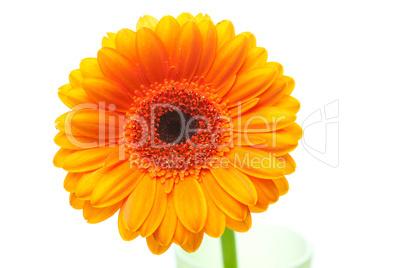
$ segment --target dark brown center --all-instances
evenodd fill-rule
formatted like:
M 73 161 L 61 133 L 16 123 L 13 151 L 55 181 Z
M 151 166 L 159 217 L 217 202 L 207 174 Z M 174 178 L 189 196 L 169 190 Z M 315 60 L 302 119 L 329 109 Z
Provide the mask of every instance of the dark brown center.
M 199 127 L 199 122 L 190 115 L 181 111 L 168 111 L 159 117 L 158 124 L 156 130 L 159 139 L 163 142 L 170 144 L 178 144 L 185 143 L 189 138 L 190 140 L 196 134 Z

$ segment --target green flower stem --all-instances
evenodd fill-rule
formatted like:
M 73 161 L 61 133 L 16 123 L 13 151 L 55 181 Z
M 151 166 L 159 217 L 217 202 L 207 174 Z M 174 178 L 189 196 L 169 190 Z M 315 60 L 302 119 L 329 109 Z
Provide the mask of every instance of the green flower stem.
M 236 246 L 235 242 L 235 238 L 234 231 L 230 230 L 231 229 L 226 228 L 224 233 L 221 238 L 221 244 L 223 260 L 224 268 L 237 268 Z

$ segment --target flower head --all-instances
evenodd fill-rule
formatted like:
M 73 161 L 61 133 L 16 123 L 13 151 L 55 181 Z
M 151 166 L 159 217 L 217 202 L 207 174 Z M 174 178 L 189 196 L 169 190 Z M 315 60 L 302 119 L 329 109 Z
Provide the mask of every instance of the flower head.
M 215 25 L 208 15 L 183 13 L 176 18 L 165 16 L 159 21 L 148 15 L 139 19 L 136 30 L 122 29 L 116 34 L 109 33 L 103 40 L 97 58 L 87 58 L 81 61 L 80 68 L 71 72 L 68 84 L 59 88 L 59 97 L 71 110 L 58 118 L 56 127 L 60 130 L 54 141 L 61 147 L 54 159 L 54 165 L 68 171 L 63 185 L 70 194 L 70 203 L 74 209 L 83 209 L 84 218 L 90 223 L 98 223 L 118 212 L 118 226 L 121 237 L 128 241 L 140 236 L 145 237 L 150 250 L 156 254 L 164 253 L 174 242 L 190 253 L 196 251 L 202 242 L 204 233 L 212 237 L 220 237 L 226 227 L 239 232 L 245 232 L 251 228 L 251 213 L 263 212 L 289 190 L 285 176 L 295 171 L 295 163 L 288 153 L 297 147 L 302 131 L 295 121 L 300 103 L 290 95 L 294 87 L 294 79 L 283 75 L 283 68 L 279 63 L 267 62 L 267 50 L 256 46 L 255 36 L 248 32 L 236 34 L 231 21 L 223 21 Z

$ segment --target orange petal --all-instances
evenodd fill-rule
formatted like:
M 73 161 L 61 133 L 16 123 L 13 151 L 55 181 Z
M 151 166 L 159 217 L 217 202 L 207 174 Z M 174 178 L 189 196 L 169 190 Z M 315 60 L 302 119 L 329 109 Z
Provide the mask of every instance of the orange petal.
M 83 175 L 79 181 L 76 187 L 76 194 L 78 198 L 86 200 L 89 200 L 93 190 L 102 178 L 103 176 L 108 170 L 107 168 L 102 168 L 100 169 L 92 172 L 88 172 Z
M 92 103 L 93 101 L 86 93 L 82 88 L 72 88 L 67 90 L 63 90 L 66 88 L 60 87 L 59 90 L 58 94 L 59 98 L 64 104 L 70 108 L 73 108 L 79 104 Z
M 227 107 L 232 107 L 236 105 L 240 102 L 245 102 L 254 98 L 261 94 L 263 92 L 267 90 L 270 85 L 274 82 L 277 75 L 277 68 L 269 66 L 266 66 L 238 75 L 235 83 L 232 88 L 228 94 L 229 102 Z
M 268 53 L 266 49 L 261 47 L 256 47 L 251 49 L 250 49 L 239 72 L 240 73 L 246 72 L 262 66 L 265 64 L 268 58 Z
M 225 215 L 215 204 L 209 195 L 207 190 L 206 189 L 204 184 L 200 184 L 203 189 L 204 193 L 207 203 L 207 219 L 204 228 L 204 232 L 210 236 L 210 237 L 217 238 L 221 237 L 224 232 L 225 228 Z
M 251 99 L 243 103 L 239 101 L 237 105 L 232 107 L 229 109 L 230 115 L 232 118 L 236 118 L 237 117 L 243 113 L 245 113 L 257 105 L 260 99 L 258 98 L 253 98 L 255 99 Z
M 166 245 L 165 246 L 170 244 L 174 235 L 178 219 L 175 211 L 174 204 L 174 198 L 172 193 L 168 194 L 167 205 L 165 214 L 163 219 L 160 225 L 157 230 L 153 233 L 155 239 L 162 245 Z
M 237 72 L 241 66 L 244 60 L 247 53 L 247 37 L 243 35 L 238 35 L 227 42 L 218 52 L 216 56 L 213 64 L 205 79 L 207 83 L 212 83 L 212 87 L 218 89 L 226 82 L 232 78 Z
M 293 173 L 294 171 L 295 173 L 296 165 L 296 164 L 294 160 L 289 154 L 287 154 L 280 156 L 276 157 L 278 161 L 282 163 L 284 171 L 284 175 L 288 175 Z
M 72 89 L 73 88 L 71 84 L 66 84 L 60 87 L 59 88 L 58 90 L 62 92 L 66 92 Z
M 295 114 L 299 111 L 300 107 L 300 102 L 292 96 L 284 95 L 275 103 L 273 107 L 278 107 L 279 109 L 283 109 L 287 111 Z
M 176 78 L 179 82 L 183 79 L 190 81 L 194 74 L 198 66 L 202 50 L 202 41 L 200 32 L 195 22 L 189 21 L 184 24 L 181 28 L 176 38 L 173 50 L 172 57 L 172 65 L 175 66 L 176 73 Z
M 123 152 L 120 150 L 117 152 L 113 153 L 106 158 L 104 163 L 104 167 L 109 167 L 114 166 L 117 164 L 122 163 L 122 161 L 125 161 L 130 158 L 129 157 L 128 153 Z
M 261 213 L 267 211 L 268 207 L 262 208 L 261 208 L 256 205 L 254 206 L 249 206 L 249 208 L 250 212 L 255 213 Z
M 141 27 L 146 27 L 152 30 L 155 30 L 155 28 L 158 22 L 158 20 L 152 16 L 148 15 L 144 15 L 144 16 L 139 18 L 137 22 L 136 28 L 137 32 Z
M 267 107 L 272 106 L 275 102 L 281 98 L 284 93 L 287 84 L 286 80 L 278 76 L 269 88 L 262 93 L 259 97 L 261 101 L 259 105 L 259 107 Z M 269 68 L 273 68 L 275 67 L 271 67 L 267 66 Z
M 250 50 L 256 47 L 256 39 L 255 35 L 249 32 L 246 34 L 248 34 L 249 40 L 249 50 Z
M 156 26 L 155 31 L 155 32 L 163 42 L 166 49 L 169 55 L 173 54 L 172 53 L 176 37 L 180 29 L 180 25 L 179 24 L 175 18 L 169 15 L 161 18 L 161 19 Z
M 184 226 L 191 231 L 195 233 L 201 231 L 205 224 L 207 216 L 207 205 L 203 191 L 198 181 L 192 177 L 188 177 L 182 181 L 179 181 L 175 186 L 173 190 L 174 192 L 174 203 L 176 212 L 179 219 Z
M 247 215 L 247 206 L 246 206 L 235 199 L 224 190 L 218 183 L 210 172 L 206 172 L 203 178 L 204 183 L 209 195 L 214 202 L 224 213 L 232 218 L 239 220 L 244 220 Z
M 156 186 L 156 191 L 155 200 L 152 208 L 150 213 L 144 222 L 141 226 L 137 231 L 142 237 L 147 237 L 149 236 L 158 228 L 162 221 L 164 217 L 166 211 L 167 203 L 167 195 L 165 191 L 165 188 L 163 184 L 157 181 Z
M 258 145 L 262 147 L 264 146 L 265 147 L 268 142 L 263 135 L 266 133 L 244 133 L 238 132 L 240 133 L 235 133 L 233 139 L 234 146 L 249 146 L 259 148 Z
M 165 184 L 165 191 L 166 193 L 170 193 L 171 192 L 173 188 L 175 183 L 173 178 L 166 180 L 164 184 Z
M 121 206 L 122 202 L 117 203 L 111 206 L 102 208 L 96 208 L 92 207 L 89 201 L 85 201 L 83 212 L 84 219 L 87 220 L 88 223 L 93 224 L 101 222 L 109 218 L 115 214 L 119 209 Z
M 169 245 L 164 246 L 160 245 L 158 241 L 151 235 L 152 236 L 148 236 L 146 239 L 148 247 L 151 252 L 156 255 L 159 255 L 167 251 L 171 245 L 172 243 L 167 244 Z
M 103 77 L 103 75 L 100 69 L 97 58 L 86 58 L 80 61 L 80 69 L 82 73 L 85 78 L 94 77 Z
M 112 148 L 106 147 L 104 148 L 98 148 L 83 150 L 78 151 L 74 153 L 66 159 L 63 165 L 63 169 L 70 172 L 81 172 L 94 170 L 102 167 L 105 159 L 112 153 L 118 150 L 118 148 Z
M 204 14 L 200 13 L 196 15 L 195 18 L 196 22 L 198 23 L 203 20 L 205 19 L 207 20 L 211 20 L 211 18 L 208 14 L 202 15 Z
M 255 181 L 257 180 L 257 178 L 253 178 L 252 180 L 256 189 L 258 197 L 257 204 L 256 202 L 255 206 L 249 206 L 250 211 L 256 213 L 258 213 L 263 212 L 267 210 L 269 205 L 269 199 L 267 195 Z
M 59 91 L 64 92 L 66 92 L 72 89 L 72 88 L 71 84 L 66 84 L 64 85 L 60 87 L 59 86 Z
M 272 204 L 278 201 L 279 197 L 279 192 L 274 182 L 273 181 L 275 180 L 270 180 L 254 178 L 253 181 L 256 184 L 262 189 L 265 194 L 267 199 L 269 200 L 269 204 Z
M 135 90 L 140 90 L 142 85 L 147 85 L 148 83 L 144 75 L 140 69 L 125 56 L 117 50 L 109 48 L 102 48 L 98 53 L 98 60 L 100 68 L 105 76 L 110 79 L 114 80 L 118 82 L 131 92 L 135 93 Z
M 148 28 L 140 28 L 137 33 L 136 44 L 137 54 L 140 62 L 147 77 L 151 84 L 155 82 L 162 82 L 166 77 L 167 72 L 168 68 L 168 55 L 163 43 L 159 37 L 151 30 Z
M 186 228 L 183 225 L 180 221 L 181 220 L 177 220 L 175 232 L 173 238 L 173 242 L 177 244 L 178 245 L 183 245 L 188 239 L 191 232 Z
M 190 253 L 197 251 L 201 244 L 203 239 L 204 232 L 200 232 L 196 233 L 190 233 L 189 237 L 186 243 L 180 246 L 187 252 Z
M 196 21 L 193 15 L 189 13 L 185 12 L 182 13 L 178 16 L 176 20 L 177 20 L 180 25 L 181 26 L 182 26 L 187 22 L 189 21 L 196 22 Z
M 268 62 L 264 65 L 269 66 L 271 66 L 277 68 L 278 72 L 278 77 L 282 77 L 283 75 L 284 69 L 282 65 L 280 63 L 276 62 Z
M 278 142 L 276 146 L 277 147 L 271 148 L 273 147 L 267 146 L 262 144 L 258 146 L 253 146 L 255 147 L 265 151 L 269 153 L 275 153 L 276 156 L 282 156 L 289 153 L 290 152 L 297 148 L 298 144 L 297 140 L 294 144 L 287 143 L 278 145 Z M 264 147 L 258 147 L 260 146 L 266 146 Z
M 98 138 L 99 146 L 107 141 L 113 140 L 121 136 L 123 132 L 123 126 L 122 122 L 124 119 L 124 115 L 118 113 L 106 111 L 103 109 L 96 109 L 97 105 L 94 108 L 74 110 L 63 115 L 56 119 L 56 127 L 74 138 L 78 139 L 80 138 L 75 136 L 84 136 L 96 139 Z M 71 143 L 75 145 L 75 141 Z M 86 143 L 86 140 L 82 141 Z
M 80 210 L 78 209 L 83 209 L 85 202 L 84 200 L 78 198 L 75 194 L 76 193 L 70 193 L 69 202 L 71 206 L 75 209 Z
M 82 80 L 83 82 L 84 77 L 80 69 L 76 69 L 76 70 L 71 71 L 69 75 L 69 81 L 72 87 L 80 87 L 81 85 Z
M 248 137 L 254 139 L 260 139 L 264 141 L 256 145 L 251 142 L 241 144 L 244 146 L 250 146 L 269 152 L 276 153 L 276 156 L 281 156 L 288 153 L 297 147 L 298 141 L 302 136 L 302 130 L 300 126 L 296 123 L 292 123 L 292 124 L 284 128 L 277 131 L 264 133 L 244 133 Z
M 233 119 L 233 130 L 236 132 L 250 132 L 248 133 L 268 132 L 278 130 L 283 128 L 293 123 L 296 119 L 296 115 L 292 112 L 281 107 L 262 107 L 258 108 L 252 109 L 238 117 Z
M 115 33 L 107 33 L 107 36 L 103 37 L 102 42 L 102 47 L 108 48 L 112 48 L 115 49 L 116 47 L 115 43 L 116 35 Z
M 91 204 L 95 207 L 102 207 L 109 206 L 118 202 L 122 200 L 128 196 L 132 192 L 139 182 L 144 175 L 137 167 L 131 167 L 130 161 L 126 161 L 116 166 L 107 171 L 97 185 L 93 191 L 91 195 Z
M 221 97 L 225 96 L 230 90 L 234 84 L 236 80 L 237 76 L 235 75 L 227 81 L 226 82 L 217 92 L 217 94 Z
M 128 230 L 124 223 L 122 209 L 124 205 L 123 203 L 122 207 L 119 212 L 118 219 L 118 227 L 119 233 L 122 239 L 126 241 L 131 241 L 138 237 L 138 233 Z
M 231 165 L 226 168 L 222 167 L 215 168 L 211 168 L 210 170 L 212 174 L 221 187 L 233 197 L 240 202 L 246 205 L 255 205 L 257 201 L 257 193 L 252 182 L 248 177 L 248 176 L 232 167 Z
M 254 34 L 253 34 L 250 32 L 243 32 L 239 34 L 244 35 L 247 37 L 248 41 L 248 51 L 249 51 L 254 48 L 256 47 L 256 40 Z
M 284 177 L 279 178 L 274 180 L 272 180 L 275 185 L 277 188 L 279 192 L 280 197 L 281 196 L 285 195 L 288 191 L 289 189 L 289 185 L 287 179 Z
M 61 131 L 55 136 L 54 140 L 56 144 L 64 149 L 68 149 L 71 151 L 75 152 L 78 150 L 94 148 L 101 146 L 101 144 L 104 146 L 110 143 L 106 142 L 99 143 L 97 139 L 87 137 L 68 135 Z
M 287 82 L 287 86 L 285 90 L 284 94 L 289 95 L 293 92 L 295 86 L 295 82 L 292 77 L 287 76 L 283 76 L 283 77 Z
M 118 83 L 112 80 L 104 78 L 87 78 L 82 84 L 83 88 L 90 98 L 100 105 L 104 101 L 103 107 L 112 107 L 109 105 L 115 105 L 117 111 L 127 112 L 131 108 L 132 98 L 128 95 L 128 91 Z
M 133 31 L 129 29 L 122 29 L 117 33 L 116 38 L 116 49 L 133 62 L 136 62 L 137 58 L 136 53 L 136 48 L 135 44 L 136 40 L 136 32 Z
M 242 221 L 237 221 L 228 217 L 226 219 L 226 226 L 230 229 L 237 232 L 246 232 L 251 228 L 252 222 L 252 218 L 250 212 L 248 211 L 246 219 Z
M 232 22 L 228 20 L 224 20 L 220 22 L 216 25 L 216 27 L 218 38 L 218 44 L 217 48 L 218 50 L 222 48 L 225 44 L 235 36 L 235 30 Z
M 156 185 L 156 179 L 150 177 L 149 173 L 145 173 L 141 180 L 137 186 L 134 190 L 129 196 L 123 211 L 123 215 L 128 228 L 132 231 L 136 231 L 143 223 L 149 214 L 152 207 L 155 199 Z
M 71 90 L 72 88 L 71 84 L 67 84 L 60 87 L 59 88 L 58 96 L 61 101 L 68 107 L 70 108 L 74 106 L 70 101 L 64 94 L 64 92 L 67 92 Z
M 213 23 L 211 20 L 203 20 L 198 23 L 198 28 L 199 28 L 202 41 L 202 50 L 200 59 L 197 70 L 194 75 L 199 77 L 207 74 L 210 69 L 215 58 L 217 47 L 217 41 L 218 39 L 215 25 Z
M 63 187 L 64 185 L 65 190 L 71 193 L 75 192 L 79 181 L 81 178 L 85 173 L 75 173 L 69 172 L 66 176 L 64 182 Z
M 76 151 L 74 150 L 73 150 L 62 148 L 61 147 L 55 155 L 53 159 L 53 163 L 55 167 L 62 167 L 65 160 L 67 158 Z
M 259 178 L 265 178 L 269 179 L 274 178 L 278 178 L 283 176 L 285 171 L 285 165 L 280 160 L 276 159 L 273 155 L 262 150 L 251 147 L 233 147 L 227 157 L 230 161 L 230 164 L 237 169 L 248 175 Z

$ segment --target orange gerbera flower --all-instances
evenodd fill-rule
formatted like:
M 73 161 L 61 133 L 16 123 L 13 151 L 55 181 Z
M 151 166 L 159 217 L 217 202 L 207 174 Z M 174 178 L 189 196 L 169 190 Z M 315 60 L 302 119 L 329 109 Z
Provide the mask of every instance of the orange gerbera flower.
M 59 88 L 59 97 L 71 110 L 58 118 L 56 127 L 60 130 L 54 140 L 61 148 L 54 157 L 54 165 L 68 171 L 63 185 L 70 194 L 70 205 L 76 209 L 83 209 L 84 218 L 90 223 L 99 223 L 119 211 L 118 226 L 121 237 L 128 241 L 140 236 L 145 237 L 151 251 L 156 254 L 164 253 L 173 242 L 189 252 L 197 251 L 205 233 L 212 237 L 221 237 L 226 227 L 239 232 L 246 232 L 251 226 L 251 212 L 263 212 L 289 190 L 285 176 L 295 171 L 295 163 L 288 153 L 297 147 L 302 131 L 295 121 L 300 102 L 290 96 L 295 84 L 293 79 L 283 75 L 283 68 L 279 63 L 267 62 L 267 50 L 256 46 L 255 36 L 248 32 L 236 34 L 231 21 L 223 21 L 215 25 L 207 14 L 194 17 L 186 12 L 177 17 L 165 16 L 159 21 L 150 16 L 140 17 L 135 31 L 124 29 L 103 39 L 97 58 L 87 58 L 81 61 L 80 68 L 71 72 L 68 84 Z

